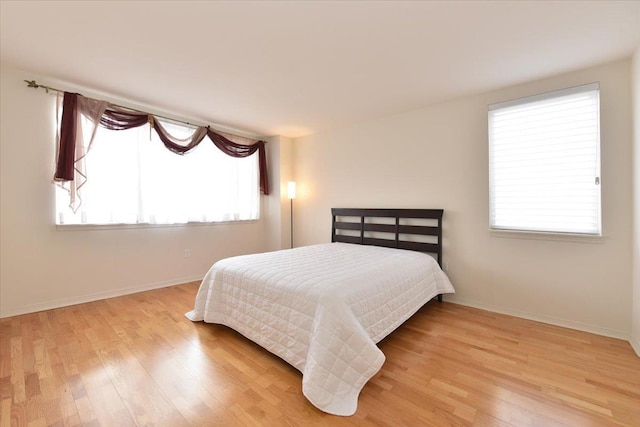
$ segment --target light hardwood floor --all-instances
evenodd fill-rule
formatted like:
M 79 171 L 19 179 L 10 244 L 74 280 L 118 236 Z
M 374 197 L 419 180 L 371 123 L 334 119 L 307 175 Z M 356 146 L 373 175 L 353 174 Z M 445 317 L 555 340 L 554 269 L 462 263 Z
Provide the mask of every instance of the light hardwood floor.
M 137 294 L 0 320 L 0 426 L 56 426 L 68 425 L 109 426 L 149 425 L 168 426 L 242 425 L 372 425 L 381 426 L 418 425 L 539 426 L 596 426 L 617 425 L 640 426 L 640 361 L 627 342 L 447 303 L 430 302 L 379 345 L 388 358 L 380 372 L 365 386 L 361 394 L 357 413 L 351 417 L 330 416 L 314 408 L 301 394 L 301 374 L 292 367 L 226 327 L 188 321 L 182 314 L 191 309 L 198 284 L 192 283 Z

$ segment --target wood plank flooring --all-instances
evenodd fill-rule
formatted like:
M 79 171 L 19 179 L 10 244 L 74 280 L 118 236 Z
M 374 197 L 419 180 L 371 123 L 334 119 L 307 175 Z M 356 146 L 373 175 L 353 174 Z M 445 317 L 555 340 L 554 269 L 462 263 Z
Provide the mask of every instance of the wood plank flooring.
M 0 320 L 0 426 L 117 426 L 154 425 L 158 426 L 275 425 L 467 426 L 640 426 L 640 361 L 627 342 L 447 303 L 431 302 L 379 345 L 387 359 L 382 369 L 362 390 L 357 413 L 351 417 L 330 416 L 314 408 L 301 394 L 301 373 L 227 327 L 191 322 L 182 315 L 192 307 L 198 283 L 188 284 Z

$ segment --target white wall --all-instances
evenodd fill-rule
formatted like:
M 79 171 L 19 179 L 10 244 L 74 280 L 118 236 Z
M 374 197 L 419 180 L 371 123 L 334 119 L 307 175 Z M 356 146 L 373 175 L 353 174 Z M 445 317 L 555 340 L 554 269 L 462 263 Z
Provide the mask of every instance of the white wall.
M 287 182 L 293 180 L 292 157 L 292 140 L 281 136 L 274 136 L 267 139 L 267 155 L 271 195 L 264 199 L 263 210 L 265 219 L 267 250 L 271 251 L 290 248 L 290 207 L 287 195 Z
M 330 207 L 381 207 L 444 208 L 444 258 L 457 293 L 451 300 L 466 304 L 603 334 L 628 339 L 631 325 L 631 203 L 632 163 L 630 61 L 622 61 L 484 94 L 301 138 L 294 143 L 294 161 L 300 192 L 295 215 L 298 245 L 330 241 Z M 488 231 L 488 173 L 487 106 L 493 103 L 595 81 L 601 82 L 603 239 L 597 243 L 496 237 Z
M 636 352 L 640 357 L 640 48 L 638 48 L 634 54 L 632 68 L 633 94 L 634 150 L 633 158 L 634 180 L 634 231 L 633 238 L 634 242 L 633 247 L 633 294 L 632 298 L 633 304 L 633 316 L 631 340 L 630 341 Z
M 80 231 L 56 231 L 54 224 L 54 193 L 51 181 L 53 170 L 53 97 L 25 86 L 23 80 L 35 77 L 27 73 L 3 66 L 1 70 L 0 92 L 1 102 L 0 125 L 0 201 L 0 313 L 2 317 L 194 280 L 201 279 L 213 262 L 227 256 L 264 251 L 267 247 L 265 209 L 261 220 L 253 222 L 198 226 Z M 191 249 L 191 258 L 183 258 L 184 249 Z

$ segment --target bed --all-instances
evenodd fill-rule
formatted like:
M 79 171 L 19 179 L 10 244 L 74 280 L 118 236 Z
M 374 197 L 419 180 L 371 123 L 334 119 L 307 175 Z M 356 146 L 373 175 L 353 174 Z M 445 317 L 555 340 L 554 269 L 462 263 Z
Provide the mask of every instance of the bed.
M 205 276 L 196 296 L 194 309 L 185 315 L 192 320 L 226 325 L 288 362 L 303 374 L 302 389 L 304 395 L 316 408 L 331 414 L 347 416 L 355 413 L 359 393 L 368 380 L 378 372 L 386 358 L 376 344 L 399 326 L 431 299 L 455 291 L 439 265 L 442 261 L 442 210 L 426 209 L 359 209 L 333 208 L 332 213 L 332 242 L 328 243 L 266 253 L 233 257 L 216 262 Z

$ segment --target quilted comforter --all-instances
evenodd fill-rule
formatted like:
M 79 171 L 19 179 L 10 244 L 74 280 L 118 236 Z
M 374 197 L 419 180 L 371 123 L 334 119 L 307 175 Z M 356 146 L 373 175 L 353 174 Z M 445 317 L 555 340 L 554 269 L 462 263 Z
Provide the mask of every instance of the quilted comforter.
M 358 395 L 365 384 L 383 365 L 385 357 L 376 344 L 411 316 L 425 303 L 438 294 L 455 292 L 451 283 L 432 257 L 418 252 L 342 243 L 329 243 L 267 253 L 228 258 L 215 263 L 203 280 L 196 297 L 194 309 L 185 315 L 190 319 L 229 326 L 289 363 L 303 373 L 303 393 L 310 402 L 322 411 L 337 415 L 351 415 L 356 412 Z

